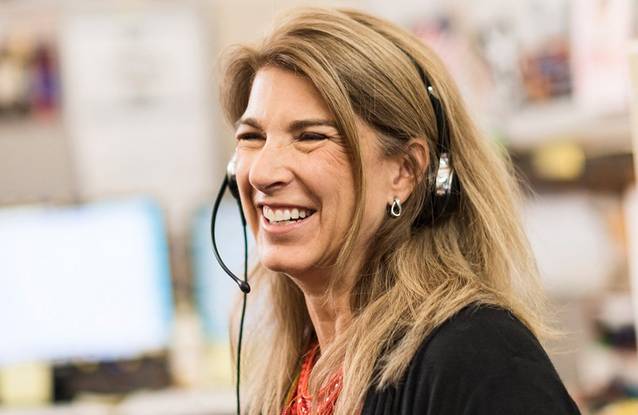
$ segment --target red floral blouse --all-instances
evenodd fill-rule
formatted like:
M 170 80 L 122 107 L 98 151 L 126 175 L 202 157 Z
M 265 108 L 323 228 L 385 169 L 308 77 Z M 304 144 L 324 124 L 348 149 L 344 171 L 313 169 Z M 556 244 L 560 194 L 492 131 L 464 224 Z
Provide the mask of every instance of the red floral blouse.
M 314 343 L 304 357 L 301 367 L 296 386 L 291 392 L 288 402 L 281 415 L 333 415 L 334 407 L 342 387 L 342 373 L 340 371 L 331 378 L 327 385 L 321 388 L 316 399 L 309 394 L 308 389 L 308 381 L 312 370 L 319 354 L 319 343 Z

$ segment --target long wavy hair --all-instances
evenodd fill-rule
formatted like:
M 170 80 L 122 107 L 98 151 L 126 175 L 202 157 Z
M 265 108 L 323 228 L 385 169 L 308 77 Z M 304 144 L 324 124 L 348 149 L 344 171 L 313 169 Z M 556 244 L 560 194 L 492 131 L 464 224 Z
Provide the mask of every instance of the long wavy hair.
M 258 46 L 237 46 L 226 56 L 221 101 L 229 123 L 239 119 L 247 107 L 252 82 L 259 68 L 272 65 L 304 76 L 315 86 L 333 114 L 348 151 L 355 183 L 356 205 L 350 229 L 344 237 L 342 249 L 331 264 L 337 267 L 346 263 L 359 233 L 363 209 L 362 202 L 366 189 L 355 120 L 362 120 L 375 130 L 379 145 L 387 155 L 408 154 L 406 145 L 411 138 L 426 140 L 430 163 L 438 163 L 435 114 L 416 65 L 420 66 L 438 93 L 447 118 L 454 168 L 462 186 L 459 210 L 448 219 L 434 226 L 415 229 L 412 224 L 419 214 L 425 195 L 433 189 L 427 173 L 416 185 L 399 218 L 382 224 L 367 252 L 349 299 L 352 320 L 322 353 L 310 376 L 310 391 L 315 393 L 339 370 L 343 370 L 343 388 L 335 407 L 335 414 L 357 414 L 370 387 L 383 388 L 400 380 L 419 346 L 430 332 L 471 302 L 507 308 L 541 339 L 548 331 L 544 317 L 545 301 L 540 288 L 536 264 L 520 221 L 518 209 L 522 199 L 518 181 L 508 156 L 478 131 L 467 112 L 458 91 L 440 59 L 416 37 L 393 24 L 360 11 L 311 8 L 296 10 L 281 20 L 279 24 Z M 242 382 L 247 414 L 276 414 L 282 410 L 313 330 L 302 292 L 291 279 L 257 264 L 250 276 L 254 290 L 249 296 L 248 318 L 242 368 Z

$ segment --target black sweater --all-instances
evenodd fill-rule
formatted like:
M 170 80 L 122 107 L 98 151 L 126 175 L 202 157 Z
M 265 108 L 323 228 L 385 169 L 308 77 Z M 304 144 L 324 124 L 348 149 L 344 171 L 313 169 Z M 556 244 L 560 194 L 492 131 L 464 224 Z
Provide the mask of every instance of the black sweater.
M 509 312 L 498 308 L 474 305 L 466 307 L 428 336 L 415 354 L 404 377 L 398 384 L 380 391 L 370 387 L 365 399 L 362 415 L 546 415 L 580 414 L 579 410 L 567 392 L 549 358 L 533 334 Z

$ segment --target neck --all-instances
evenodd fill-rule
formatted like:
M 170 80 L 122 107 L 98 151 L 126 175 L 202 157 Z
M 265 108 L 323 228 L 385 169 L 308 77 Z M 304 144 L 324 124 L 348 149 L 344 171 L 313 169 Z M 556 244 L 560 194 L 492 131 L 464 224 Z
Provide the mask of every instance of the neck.
M 316 333 L 320 349 L 324 350 L 346 327 L 351 318 L 351 314 L 349 304 L 349 290 L 337 295 L 333 301 L 327 302 L 324 296 L 304 293 L 309 315 Z
M 347 326 L 352 316 L 350 308 L 350 295 L 351 291 L 346 284 L 340 284 L 336 289 L 331 301 L 326 299 L 327 281 L 331 280 L 332 276 L 327 276 L 324 269 L 322 275 L 306 275 L 302 278 L 291 277 L 300 288 L 304 295 L 307 309 L 318 340 L 320 349 L 324 350 Z

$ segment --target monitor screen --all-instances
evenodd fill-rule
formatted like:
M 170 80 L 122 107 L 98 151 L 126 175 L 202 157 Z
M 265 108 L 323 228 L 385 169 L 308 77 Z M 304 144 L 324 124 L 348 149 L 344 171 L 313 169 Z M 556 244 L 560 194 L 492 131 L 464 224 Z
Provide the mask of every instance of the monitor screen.
M 131 199 L 90 204 L 77 207 L 35 207 L 5 208 L 0 211 L 0 365 L 31 361 L 107 360 L 132 357 L 165 348 L 169 340 L 173 310 L 167 243 L 161 210 L 157 204 L 146 198 Z

